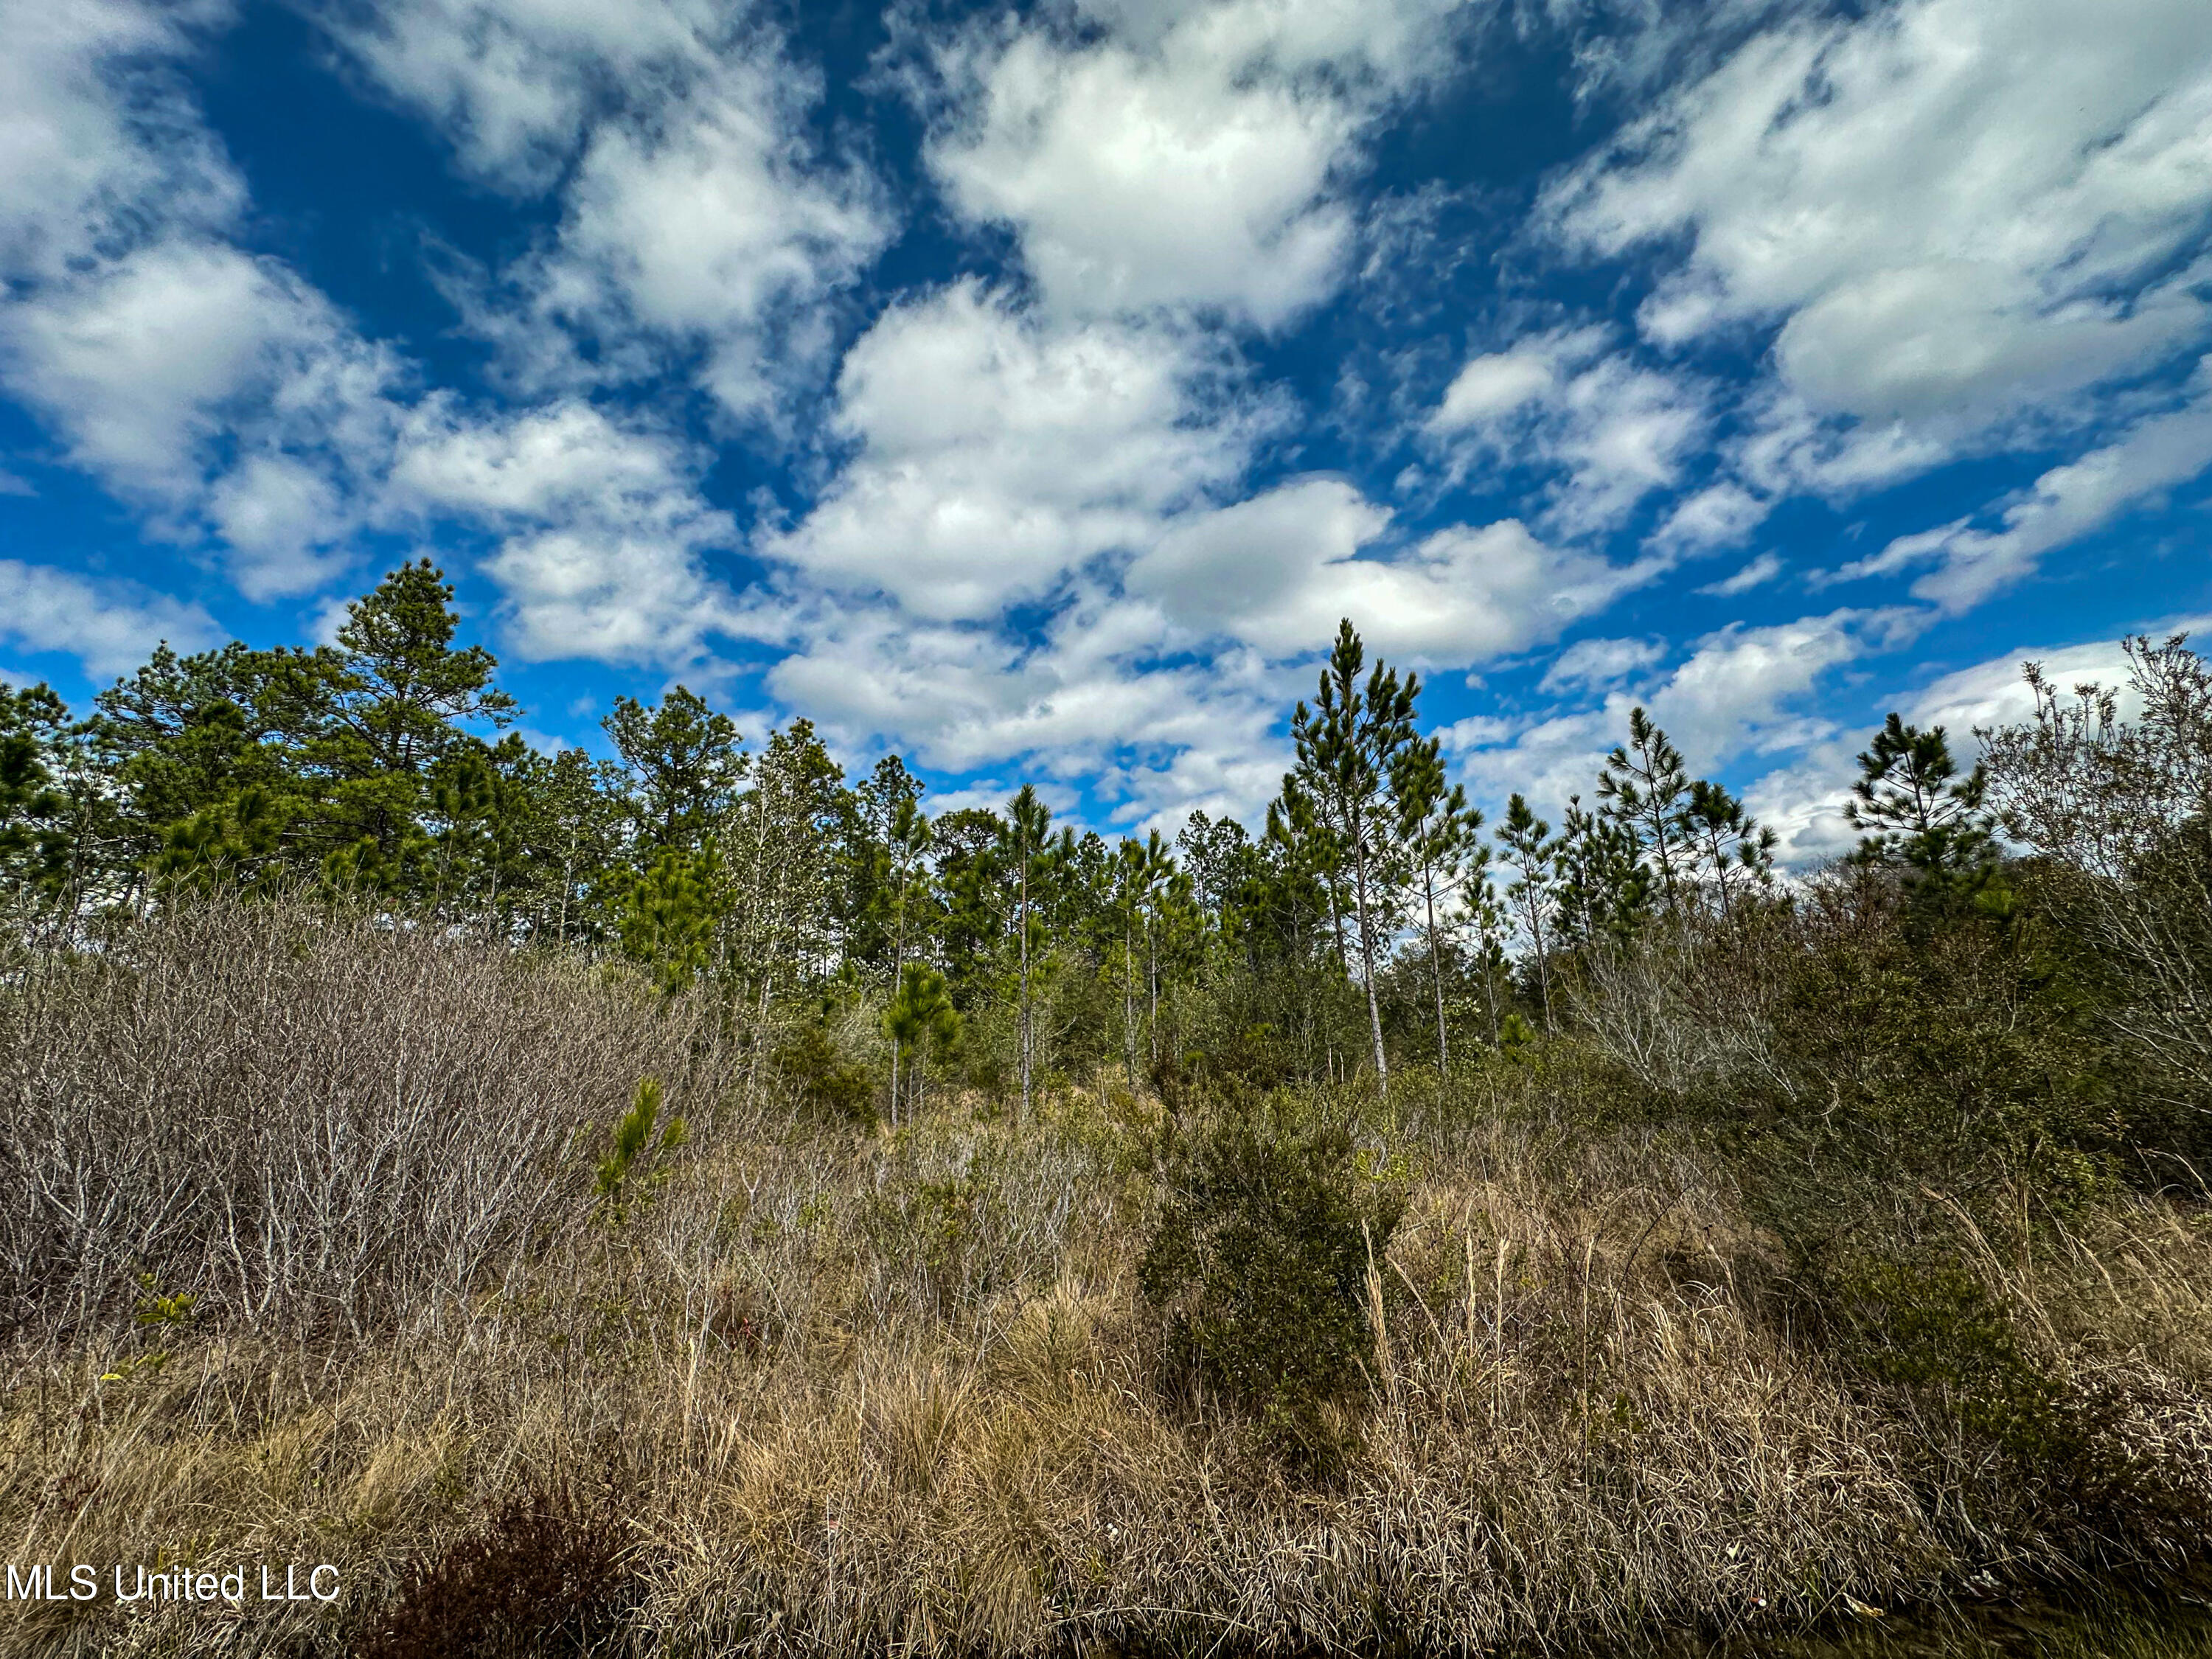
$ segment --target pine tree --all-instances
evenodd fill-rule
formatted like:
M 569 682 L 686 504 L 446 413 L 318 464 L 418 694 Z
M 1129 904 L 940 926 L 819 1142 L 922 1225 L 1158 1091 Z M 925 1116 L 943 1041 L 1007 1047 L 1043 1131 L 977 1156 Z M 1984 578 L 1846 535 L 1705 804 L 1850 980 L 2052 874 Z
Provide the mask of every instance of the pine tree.
M 1863 773 L 1846 806 L 1846 820 L 1863 835 L 1855 856 L 1860 862 L 1903 866 L 1915 888 L 1931 899 L 1972 895 L 1987 886 L 1996 866 L 1992 818 L 1984 805 L 1988 775 L 1981 763 L 1960 779 L 1942 726 L 1920 730 L 1893 711 L 1869 749 L 1856 757 Z
M 913 793 L 899 793 L 894 799 L 887 827 L 894 885 L 893 953 L 892 983 L 895 990 L 903 984 L 907 959 L 908 915 L 915 885 L 931 842 L 932 826 L 919 807 L 919 786 Z M 896 1128 L 902 1049 L 895 1043 L 890 1087 L 892 1127 Z
M 1508 969 L 1507 945 L 1511 918 L 1487 873 L 1492 850 L 1486 845 L 1480 847 L 1468 881 L 1462 890 L 1462 923 L 1474 930 L 1485 989 L 1492 1045 L 1497 1047 L 1500 1035 L 1500 1014 L 1497 994 L 1498 979 Z
M 1042 873 L 1040 861 L 1046 856 L 1051 812 L 1030 785 L 1025 784 L 1008 804 L 1006 822 L 1010 859 L 1017 885 L 1018 985 L 1018 1063 L 1020 1116 L 1025 1121 L 1031 1112 L 1035 1048 L 1031 989 L 1031 955 L 1036 933 L 1031 886 Z
M 1577 795 L 1570 797 L 1553 856 L 1559 878 L 1560 933 L 1572 943 L 1585 946 L 1617 944 L 1632 937 L 1645 919 L 1651 876 L 1642 861 L 1640 841 L 1628 825 L 1612 817 L 1584 810 Z
M 1651 722 L 1641 705 L 1631 712 L 1629 742 L 1611 750 L 1599 780 L 1598 791 L 1608 815 L 1635 835 L 1640 854 L 1650 858 L 1661 895 L 1670 914 L 1680 908 L 1689 830 L 1685 817 L 1691 784 L 1682 757 L 1663 731 Z
M 910 1122 L 921 1104 L 922 1066 L 930 1053 L 944 1054 L 958 1038 L 962 1023 L 941 974 L 924 963 L 908 963 L 903 969 L 893 1001 L 884 1019 L 884 1032 L 905 1061 L 910 1094 L 906 1107 Z M 893 1118 L 896 1122 L 900 1103 L 893 1099 Z
M 1437 910 L 1440 901 L 1448 902 L 1474 866 L 1483 814 L 1468 805 L 1463 786 L 1447 786 L 1439 740 L 1432 738 L 1408 743 L 1394 768 L 1391 787 L 1398 813 L 1397 838 L 1423 908 L 1434 1000 L 1440 1073 L 1449 1073 L 1449 1060 Z
M 68 707 L 47 685 L 41 683 L 22 690 L 0 685 L 0 869 L 12 896 L 20 898 L 52 891 L 71 868 L 74 838 L 70 830 L 70 798 L 59 784 L 56 756 L 68 726 Z
M 454 648 L 459 617 L 449 608 L 454 592 L 428 558 L 393 570 L 369 595 L 350 603 L 334 648 L 279 655 L 270 666 L 283 683 L 275 695 L 312 725 L 297 748 L 301 772 L 317 781 L 301 820 L 331 851 L 323 862 L 324 879 L 332 886 L 402 897 L 420 889 L 433 861 L 434 848 L 419 819 L 433 770 L 476 738 L 464 722 L 503 727 L 512 720 L 514 701 L 491 684 L 496 661 L 483 646 Z
M 1298 792 L 1310 799 L 1317 816 L 1332 830 L 1351 865 L 1364 984 L 1378 1085 L 1387 1100 L 1389 1079 L 1376 981 L 1377 946 L 1382 942 L 1385 892 L 1396 854 L 1395 814 L 1389 795 L 1389 779 L 1402 751 L 1414 740 L 1413 712 L 1420 681 L 1410 672 L 1402 679 L 1378 659 L 1362 685 L 1364 647 L 1346 617 L 1320 678 L 1316 706 L 1298 703 L 1291 724 L 1298 769 L 1284 781 L 1285 799 Z
M 623 953 L 652 970 L 658 990 L 672 998 L 690 988 L 708 963 L 710 941 L 716 929 L 722 861 L 711 842 L 696 852 L 668 848 L 628 888 L 620 926 Z
M 319 791 L 305 768 L 303 747 L 319 730 L 327 704 L 321 679 L 301 669 L 307 653 L 253 651 L 238 641 L 213 651 L 181 657 L 164 641 L 143 666 L 98 694 L 82 732 L 109 805 L 114 856 L 125 866 L 143 866 L 164 855 L 171 830 L 203 813 L 222 811 L 245 791 L 258 790 L 265 799 L 287 798 L 295 812 Z
M 1699 866 L 1711 872 L 1724 919 L 1734 919 L 1740 892 L 1745 898 L 1771 884 L 1776 833 L 1745 811 L 1740 802 L 1718 783 L 1700 780 L 1693 785 L 1684 820 Z
M 1509 799 L 1507 815 L 1499 834 L 1499 843 L 1518 878 L 1506 895 L 1518 908 L 1529 935 L 1539 979 L 1545 1029 L 1549 1032 L 1553 1021 L 1549 957 L 1545 924 L 1553 902 L 1548 882 L 1559 848 L 1547 822 L 1537 817 L 1522 795 L 1516 793 Z
M 665 848 L 690 851 L 721 830 L 746 776 L 750 762 L 734 722 L 679 684 L 650 710 L 631 697 L 618 697 L 602 726 L 622 759 L 638 842 L 647 856 Z
M 1143 844 L 1126 837 L 1118 844 L 1114 867 L 1114 908 L 1120 924 L 1123 986 L 1123 1034 L 1127 1083 L 1133 1095 L 1137 1088 L 1138 1026 L 1135 984 L 1136 933 L 1145 908 L 1150 878 Z
M 153 873 L 165 882 L 203 892 L 217 890 L 267 893 L 280 885 L 285 871 L 280 855 L 284 836 L 293 818 L 294 803 L 275 791 L 252 785 L 167 827 L 162 848 L 152 862 Z

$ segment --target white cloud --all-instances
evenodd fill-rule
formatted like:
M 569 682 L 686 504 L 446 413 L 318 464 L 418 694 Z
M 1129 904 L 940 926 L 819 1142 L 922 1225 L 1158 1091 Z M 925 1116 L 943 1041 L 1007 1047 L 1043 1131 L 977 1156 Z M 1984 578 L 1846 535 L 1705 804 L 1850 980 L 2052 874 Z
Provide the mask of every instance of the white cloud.
M 2089 389 L 2153 368 L 2212 330 L 2198 269 L 2212 189 L 2212 40 L 2196 0 L 2150 0 L 2122 8 L 2086 9 L 2065 0 L 1905 0 L 1855 19 L 1798 18 L 1753 38 L 1711 74 L 1675 93 L 1548 194 L 1542 216 L 1571 245 L 1607 254 L 1686 233 L 1691 252 L 1642 310 L 1647 337 L 1675 344 L 1744 324 L 1778 326 L 1772 358 L 1783 392 L 1777 416 L 1863 422 L 1879 447 L 1861 450 L 1855 465 L 1871 477 L 1895 477 L 1974 446 L 2004 442 L 2018 423 L 2070 423 L 2094 411 Z
M 1554 392 L 1559 376 L 1549 352 L 1525 348 L 1511 351 L 1480 355 L 1469 360 L 1454 379 L 1429 423 L 1433 430 L 1452 432 L 1492 422 Z
M 7 19 L 7 51 L 0 55 L 0 270 L 15 280 L 62 276 L 76 262 L 106 247 L 133 222 L 148 217 L 166 225 L 204 227 L 227 223 L 244 201 L 242 185 L 204 129 L 172 64 L 232 11 L 226 0 L 180 0 L 158 6 L 123 0 L 75 0 L 75 3 L 11 7 Z
M 158 532 L 188 538 L 204 524 L 224 536 L 233 579 L 251 598 L 264 599 L 312 590 L 343 560 L 331 550 L 359 521 L 341 502 L 384 459 L 398 411 L 386 395 L 398 372 L 386 353 L 361 339 L 321 295 L 284 268 L 216 242 L 160 241 L 35 291 L 0 312 L 0 368 L 10 387 L 63 435 L 67 457 L 121 497 L 156 514 Z
M 797 139 L 819 87 L 765 46 L 695 72 L 646 115 L 599 122 L 567 184 L 565 214 L 556 236 L 489 283 L 449 283 L 471 327 L 500 348 L 509 378 L 524 392 L 647 379 L 696 357 L 696 379 L 733 415 L 775 422 L 783 392 L 819 370 L 830 345 L 830 305 L 887 240 L 893 225 L 872 181 L 858 168 L 828 169 Z
M 1895 538 L 1873 557 L 1845 566 L 1836 573 L 1836 580 L 1882 574 L 1932 562 L 1938 568 L 1913 583 L 1912 592 L 1955 612 L 1970 609 L 1993 592 L 2032 574 L 2043 554 L 2110 524 L 2123 513 L 2195 477 L 2212 465 L 2212 358 L 2207 358 L 2194 380 L 2191 399 L 2177 409 L 2142 418 L 2100 448 L 2045 472 L 2021 496 L 2002 507 L 2001 529 L 1971 528 L 1971 515 L 1939 528 Z
M 1124 586 L 1131 599 L 1156 604 L 1173 627 L 1200 636 L 1231 637 L 1279 659 L 1324 650 L 1340 617 L 1349 617 L 1373 649 L 1424 663 L 1468 664 L 1546 640 L 1644 578 L 1643 570 L 1547 546 L 1516 520 L 1442 530 L 1388 557 L 1358 557 L 1359 548 L 1382 531 L 1388 518 L 1340 479 L 1292 481 L 1234 506 L 1185 517 L 1130 565 Z
M 246 205 L 244 184 L 201 120 L 177 67 L 231 11 L 225 4 L 137 5 L 90 0 L 81 5 L 30 9 L 10 21 L 9 47 L 0 72 L 0 381 L 58 434 L 64 456 L 151 519 L 153 534 L 191 543 L 211 531 L 228 544 L 226 564 L 240 591 L 260 599 L 308 592 L 345 561 L 339 545 L 359 522 L 358 498 L 388 452 L 398 368 L 386 351 L 362 339 L 325 298 L 280 262 L 248 257 L 226 240 Z
M 123 674 L 140 664 L 162 639 L 185 653 L 207 648 L 222 639 L 222 631 L 202 607 L 156 593 L 135 582 L 95 579 L 49 567 L 0 558 L 0 637 L 27 650 L 63 653 L 78 658 L 88 676 L 100 680 Z
M 1331 292 L 1342 275 L 1352 223 L 1340 185 L 1366 118 L 1380 100 L 1443 62 L 1441 27 L 1452 7 L 1427 2 L 1355 7 L 1340 0 L 1222 0 L 1196 8 L 1108 3 L 1086 8 L 1109 32 L 1082 46 L 1042 25 L 988 46 L 971 36 L 941 56 L 956 88 L 927 151 L 931 166 L 969 218 L 1012 225 L 1047 306 L 1063 315 L 1099 315 L 1161 306 L 1215 308 L 1267 329 L 1279 326 Z
M 690 477 L 693 458 L 672 440 L 618 427 L 590 405 L 571 401 L 503 418 L 469 419 L 447 400 L 431 400 L 411 421 L 392 471 L 386 511 L 424 520 L 453 514 L 486 525 L 503 538 L 482 568 L 503 594 L 498 617 L 507 647 L 527 660 L 580 658 L 679 669 L 708 658 L 711 637 L 781 638 L 788 624 L 779 606 L 740 599 L 707 569 L 702 553 L 738 542 L 732 522 L 700 500 Z
M 1844 815 L 1852 782 L 1860 775 L 1855 757 L 1893 707 L 1912 726 L 1944 728 L 1953 755 L 1964 766 L 1980 751 L 1976 730 L 2019 722 L 2032 717 L 2034 701 L 2021 673 L 2025 662 L 2036 660 L 2063 694 L 2085 680 L 2121 691 L 2123 713 L 2130 712 L 2125 657 L 2117 642 L 2099 641 L 2069 646 L 2022 647 L 1941 676 L 1916 692 L 1899 693 L 1877 703 L 1860 730 L 1834 727 L 1796 759 L 1759 779 L 1746 792 L 1747 805 L 1780 834 L 1782 862 L 1799 868 L 1850 852 L 1858 836 Z M 2212 618 L 2196 617 L 2158 623 L 2153 634 L 2197 630 L 2212 624 Z
M 876 740 L 904 747 L 924 764 L 960 773 L 1018 762 L 1062 781 L 1079 781 L 1121 820 L 1170 828 L 1194 807 L 1250 817 L 1277 789 L 1287 757 L 1277 726 L 1295 683 L 1249 653 L 1225 650 L 1204 665 L 1159 665 L 1150 636 L 1124 607 L 1099 601 L 1069 607 L 1034 644 L 1011 641 L 993 629 L 916 622 L 887 605 L 860 605 L 827 610 L 804 623 L 805 643 L 769 671 L 769 685 L 786 703 L 805 710 L 849 745 Z
M 1578 687 L 1596 688 L 1610 685 L 1656 665 L 1668 653 L 1662 640 L 1601 639 L 1580 640 L 1557 654 L 1539 684 L 1541 690 L 1557 693 Z
M 838 589 L 888 593 L 921 617 L 985 619 L 1015 600 L 1042 599 L 1091 558 L 1148 543 L 1166 514 L 1233 481 L 1244 467 L 1261 416 L 1209 385 L 1213 368 L 1204 343 L 1178 331 L 1100 322 L 1054 328 L 1023 316 L 969 283 L 889 310 L 846 356 L 834 428 L 857 452 L 810 514 L 789 533 L 763 538 L 760 550 Z
M 1210 64 L 1149 64 L 1110 44 L 1071 53 L 1030 35 L 1013 43 L 990 69 L 979 119 L 932 149 L 932 162 L 963 210 L 973 219 L 1012 223 L 1048 304 L 1071 315 L 1100 314 L 1162 305 L 1222 306 L 1271 327 L 1308 307 L 1334 287 L 1349 244 L 1350 214 L 1325 194 L 1331 161 L 1352 137 L 1351 116 L 1334 101 L 1263 84 L 1236 86 Z
M 1694 769 L 1711 769 L 1747 751 L 1771 752 L 1810 744 L 1833 731 L 1828 718 L 1794 706 L 1830 671 L 1873 652 L 1894 650 L 1912 640 L 1931 618 L 1926 611 L 1897 607 L 1875 611 L 1845 610 L 1755 629 L 1735 623 L 1699 641 L 1694 652 L 1650 700 L 1650 714 L 1673 735 Z
M 1626 352 L 1607 353 L 1607 331 L 1599 325 L 1559 329 L 1521 341 L 1508 351 L 1477 356 L 1462 367 L 1425 425 L 1430 438 L 1453 454 L 1455 470 L 1463 473 L 1479 458 L 1494 457 L 1555 474 L 1545 521 L 1569 534 L 1597 533 L 1617 526 L 1647 495 L 1673 486 L 1707 424 L 1705 389 L 1689 376 L 1647 368 Z M 1729 533 L 1747 514 L 1748 495 L 1707 491 L 1708 501 L 1665 540 L 1674 544 Z
M 1700 594 L 1716 597 L 1733 597 L 1769 582 L 1781 574 L 1784 567 L 1778 556 L 1769 551 L 1759 555 L 1728 577 L 1695 590 Z
M 318 8 L 328 27 L 375 84 L 441 128 L 465 171 L 519 193 L 562 186 L 564 208 L 557 230 L 501 273 L 449 274 L 446 286 L 469 327 L 497 347 L 511 383 L 528 393 L 647 379 L 681 365 L 736 416 L 775 422 L 782 392 L 820 368 L 830 340 L 825 304 L 852 284 L 894 228 L 878 189 L 862 167 L 826 161 L 806 135 L 821 77 L 792 60 L 775 31 L 748 8 L 669 0 L 607 7 L 563 0 L 410 0 L 366 15 L 332 2 Z
M 386 0 L 373 7 L 337 0 L 305 0 L 308 9 L 386 94 L 436 124 L 453 143 L 462 167 L 474 176 L 518 192 L 535 191 L 550 184 L 574 155 L 595 108 L 698 64 L 730 26 L 730 9 L 700 0 L 629 0 L 617 5 L 593 0 Z
M 1979 749 L 1973 735 L 1978 730 L 2023 722 L 2033 715 L 2033 697 L 2021 674 L 2027 662 L 2039 662 L 2051 684 L 2067 695 L 2079 684 L 2095 683 L 2121 694 L 2123 715 L 2132 712 L 2127 659 L 2118 641 L 2094 641 L 2062 647 L 2025 647 L 1940 677 L 1921 690 L 1904 706 L 1907 720 L 1923 727 L 1944 726 L 1955 756 L 1969 757 Z M 2160 623 L 2151 631 L 2155 638 L 2179 631 L 2199 635 L 2212 623 L 2212 618 L 2195 617 Z
M 1553 816 L 1573 794 L 1590 802 L 1603 757 L 1625 737 L 1631 708 L 1639 702 L 1680 748 L 1692 773 L 1711 775 L 1751 755 L 1803 753 L 1803 757 L 1753 788 L 1752 807 L 1764 817 L 1777 801 L 1797 799 L 1777 781 L 1821 757 L 1839 737 L 1833 720 L 1807 705 L 1830 674 L 1866 655 L 1899 648 L 1924 627 L 1930 613 L 1893 607 L 1878 611 L 1845 610 L 1765 627 L 1729 626 L 1698 640 L 1689 657 L 1645 696 L 1613 689 L 1598 709 L 1510 720 L 1468 720 L 1442 733 L 1478 799 L 1495 802 L 1518 790 Z M 1635 647 L 1635 641 L 1592 641 L 1589 656 L 1601 658 L 1609 646 Z
M 1732 481 L 1723 480 L 1680 501 L 1650 538 L 1650 545 L 1698 555 L 1741 544 L 1766 518 L 1772 504 Z

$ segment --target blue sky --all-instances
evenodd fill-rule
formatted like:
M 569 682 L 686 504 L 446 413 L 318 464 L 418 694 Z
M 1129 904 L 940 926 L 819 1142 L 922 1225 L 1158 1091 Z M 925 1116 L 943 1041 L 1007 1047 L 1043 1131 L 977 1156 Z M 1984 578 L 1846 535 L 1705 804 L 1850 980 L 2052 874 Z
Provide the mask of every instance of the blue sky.
M 1022 777 L 1104 830 L 1261 808 L 1285 763 L 1285 723 L 1340 615 L 1428 681 L 1423 711 L 1480 800 L 1580 789 L 1638 700 L 1809 858 L 1837 848 L 1850 756 L 1889 708 L 1965 727 L 2016 710 L 2019 657 L 2109 676 L 2118 636 L 2212 611 L 2203 534 L 2212 477 L 2212 38 L 2200 0 L 1927 0 L 1835 6 L 1615 0 L 1084 0 L 1014 9 L 615 0 L 0 0 L 0 671 L 84 698 L 153 645 L 310 638 L 397 559 L 435 556 L 543 740 L 592 744 L 611 699 L 686 682 L 737 713 L 749 734 L 803 714 L 855 765 L 896 747 L 951 802 L 995 799 Z

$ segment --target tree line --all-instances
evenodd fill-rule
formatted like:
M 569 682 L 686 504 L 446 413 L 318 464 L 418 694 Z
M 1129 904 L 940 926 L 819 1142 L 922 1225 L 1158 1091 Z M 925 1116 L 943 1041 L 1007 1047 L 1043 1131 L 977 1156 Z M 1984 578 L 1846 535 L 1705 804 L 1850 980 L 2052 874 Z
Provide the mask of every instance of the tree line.
M 1026 1113 L 1054 1078 L 1106 1076 L 1171 1095 L 1195 1067 L 1240 1067 L 1259 1078 L 1369 1075 L 1387 1100 L 1395 1067 L 1451 1072 L 1470 1048 L 1509 1053 L 1558 1028 L 1592 981 L 1591 965 L 1659 931 L 1750 929 L 1799 902 L 1774 871 L 1775 836 L 1717 781 L 1692 777 L 1675 743 L 1638 707 L 1585 797 L 1572 796 L 1555 827 L 1517 792 L 1493 825 L 1449 779 L 1440 739 L 1419 730 L 1420 678 L 1369 657 L 1348 619 L 1290 727 L 1296 759 L 1258 830 L 1198 811 L 1174 841 L 1078 833 L 1025 784 L 999 810 L 927 811 L 924 787 L 896 754 L 848 778 L 803 719 L 750 746 L 730 718 L 680 684 L 652 706 L 623 696 L 603 721 L 611 758 L 526 744 L 488 649 L 459 645 L 452 588 L 428 560 L 404 565 L 349 607 L 331 645 L 179 654 L 165 645 L 76 717 L 47 686 L 0 691 L 0 873 L 25 927 L 62 933 L 205 890 L 314 891 L 409 924 L 464 931 L 512 947 L 580 950 L 635 963 L 663 994 L 708 994 L 762 1049 L 834 1077 L 836 1064 L 805 1031 L 860 1011 L 888 1045 L 888 1076 L 866 1086 L 895 1122 L 950 1066 Z M 2148 988 L 2131 1028 L 2177 1059 L 2202 1054 L 2212 764 L 2204 663 L 2179 641 L 2129 645 L 2146 717 L 2124 721 L 2111 690 L 2063 695 L 2035 676 L 2036 719 L 1986 737 L 1989 760 L 1962 771 L 1943 732 L 1890 717 L 1863 753 L 1850 806 L 1860 869 L 1881 872 L 1926 926 L 2013 915 L 2027 869 L 2075 896 L 2075 925 Z

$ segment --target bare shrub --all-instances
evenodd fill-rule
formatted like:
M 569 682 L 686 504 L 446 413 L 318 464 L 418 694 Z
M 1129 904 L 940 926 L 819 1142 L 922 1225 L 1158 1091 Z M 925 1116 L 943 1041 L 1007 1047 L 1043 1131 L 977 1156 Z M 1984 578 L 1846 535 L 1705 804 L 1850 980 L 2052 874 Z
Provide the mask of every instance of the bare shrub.
M 404 1316 L 443 1317 L 516 1255 L 543 1248 L 588 1218 L 599 1144 L 642 1074 L 658 1074 L 694 1119 L 708 1115 L 722 1085 L 723 1050 L 698 1012 L 605 980 L 585 965 L 514 955 L 365 920 L 216 900 L 180 907 L 117 936 L 101 951 L 33 956 L 7 988 L 0 1073 L 0 1175 L 12 1197 L 0 1214 L 0 1314 L 9 1325 L 78 1328 L 128 1317 L 150 1297 L 191 1297 L 190 1316 L 299 1333 L 335 1328 L 357 1333 Z

